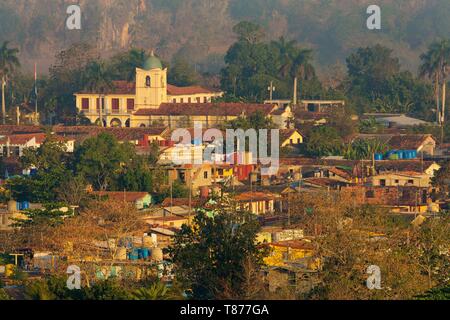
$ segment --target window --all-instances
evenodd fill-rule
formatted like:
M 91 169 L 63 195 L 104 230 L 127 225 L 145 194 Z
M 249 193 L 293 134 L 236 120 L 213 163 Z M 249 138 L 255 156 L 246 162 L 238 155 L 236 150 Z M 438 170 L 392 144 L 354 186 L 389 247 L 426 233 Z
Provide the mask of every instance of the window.
M 82 98 L 82 110 L 89 110 L 90 106 L 89 105 L 89 98 Z
M 414 184 L 414 180 L 408 180 L 408 184 Z
M 395 184 L 399 184 L 399 180 L 397 178 L 395 181 Z
M 204 97 L 204 103 L 207 103 L 208 102 L 208 98 L 206 97 Z
M 297 144 L 301 144 L 301 139 L 299 137 L 297 140 Z
M 176 103 L 176 99 L 175 98 L 171 101 L 174 103 Z
M 293 143 L 293 139 L 290 139 L 290 143 L 292 146 Z
M 208 179 L 208 173 L 206 170 L 204 173 L 204 179 Z
M 188 101 L 189 104 L 190 102 L 191 104 L 192 100 L 189 96 Z
M 382 186 L 386 186 L 386 180 L 385 179 L 381 179 L 380 181 L 380 185 Z
M 129 111 L 133 111 L 135 106 L 134 103 L 134 99 L 127 99 L 127 110 Z
M 182 97 L 180 100 L 181 103 L 184 103 L 184 99 Z
M 150 76 L 147 76 L 146 79 L 146 87 L 150 87 L 151 85 L 151 80 Z
M 96 104 L 97 110 L 100 110 L 100 104 L 101 102 L 102 108 L 103 110 L 105 106 L 105 100 L 103 97 L 100 102 L 100 98 L 97 98 L 96 100 Z
M 196 99 L 197 103 L 201 103 L 201 98 L 199 97 L 197 98 Z
M 119 110 L 119 99 L 115 98 L 113 98 L 112 101 L 112 110 L 118 112 Z

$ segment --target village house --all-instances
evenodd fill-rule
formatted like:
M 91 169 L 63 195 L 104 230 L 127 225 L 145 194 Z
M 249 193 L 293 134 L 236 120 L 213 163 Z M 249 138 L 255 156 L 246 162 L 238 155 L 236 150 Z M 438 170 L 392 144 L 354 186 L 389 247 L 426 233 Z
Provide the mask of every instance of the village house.
M 32 148 L 39 148 L 43 144 L 47 137 L 46 133 L 26 133 L 22 134 L 12 134 L 0 136 L 0 151 L 2 157 L 21 157 L 25 149 Z M 75 141 L 72 139 L 66 139 L 55 135 L 54 138 L 59 142 L 63 143 L 65 147 L 67 152 L 72 153 L 74 150 Z
M 297 146 L 303 143 L 304 142 L 304 138 L 303 136 L 298 130 L 294 129 L 283 129 L 285 130 L 280 130 L 280 147 L 288 147 Z
M 248 211 L 253 214 L 258 215 L 263 215 L 275 212 L 276 206 L 275 202 L 278 198 L 276 195 L 268 193 L 258 192 L 243 192 L 233 197 L 236 202 L 239 209 Z
M 320 261 L 314 257 L 315 247 L 311 240 L 307 239 L 298 239 L 294 240 L 290 240 L 270 243 L 271 254 L 263 260 L 267 266 L 265 272 L 269 285 L 269 292 L 275 292 L 280 289 L 288 287 L 294 289 L 296 293 L 308 292 L 319 283 L 318 272 L 320 269 Z
M 303 174 L 303 177 L 308 178 L 328 178 L 332 180 L 335 180 L 340 182 L 349 184 L 353 182 L 354 179 L 352 175 L 352 172 L 350 172 L 341 168 L 335 167 L 331 167 L 323 166 L 310 171 Z
M 431 182 L 431 176 L 425 173 L 416 172 L 410 171 L 400 171 L 398 172 L 388 172 L 381 174 L 375 175 L 369 178 L 369 181 L 372 186 L 380 186 L 384 187 L 401 186 L 424 187 L 430 186 Z
M 203 189 L 208 190 L 214 183 L 211 164 L 205 164 L 197 165 L 185 164 L 168 169 L 169 171 L 169 184 L 178 181 L 182 183 L 188 189 L 192 190 L 193 194 L 199 193 Z
M 395 186 L 389 187 L 373 186 L 353 186 L 342 188 L 340 192 L 344 195 L 349 195 L 351 200 L 358 204 L 367 204 L 380 206 L 388 209 L 393 212 L 421 213 L 432 212 L 440 212 L 439 204 L 433 202 L 430 195 L 430 189 L 426 187 L 413 187 Z
M 382 160 L 385 158 L 392 160 L 398 160 L 419 158 L 423 155 L 428 156 L 433 156 L 436 148 L 436 139 L 430 134 L 357 134 L 353 139 L 353 141 L 360 140 L 375 140 L 375 139 L 384 143 L 388 146 L 388 153 L 379 156 L 381 157 L 376 160 Z

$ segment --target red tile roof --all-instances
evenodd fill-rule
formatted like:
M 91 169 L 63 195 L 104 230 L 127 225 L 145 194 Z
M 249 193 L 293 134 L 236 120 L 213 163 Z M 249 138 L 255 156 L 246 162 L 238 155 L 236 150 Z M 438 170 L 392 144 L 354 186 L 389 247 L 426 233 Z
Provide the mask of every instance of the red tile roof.
M 343 184 L 342 183 L 342 182 L 332 179 L 328 178 L 307 178 L 302 180 L 305 181 L 303 182 L 317 186 L 324 187 L 332 187 Z
M 275 110 L 275 106 L 271 104 L 258 104 L 236 103 L 164 103 L 157 109 L 140 109 L 134 113 L 134 115 L 143 116 L 170 116 L 168 115 L 177 116 L 200 116 L 204 115 L 217 116 L 239 116 L 252 114 L 260 110 L 267 116 L 273 111 Z
M 143 139 L 145 135 L 151 136 L 164 135 L 168 132 L 168 129 L 164 127 L 136 128 L 105 128 L 94 126 L 54 126 L 53 131 L 57 134 L 66 137 L 73 137 L 77 140 L 82 141 L 87 138 L 94 136 L 96 136 L 101 133 L 108 133 L 114 136 L 117 140 L 125 142 L 134 141 Z
M 167 84 L 167 93 L 170 95 L 182 95 L 205 94 L 209 94 L 216 93 L 216 91 L 199 86 L 178 87 L 173 85 Z M 130 82 L 122 80 L 118 80 L 116 81 L 112 81 L 112 88 L 109 89 L 107 93 L 110 94 L 136 95 L 136 86 L 135 82 Z M 83 94 L 91 94 L 92 92 L 87 90 L 83 90 L 78 93 Z
M 7 142 L 9 138 L 9 143 L 13 145 L 23 145 L 25 144 L 34 138 L 37 144 L 42 144 L 45 140 L 47 135 L 44 133 L 41 132 L 37 133 L 15 134 L 6 135 L 6 136 L 0 138 L 0 143 L 4 144 L 7 143 Z M 56 136 L 54 136 L 55 139 L 62 142 L 67 140 L 62 137 Z
M 341 177 L 349 181 L 353 180 L 351 174 L 345 171 L 335 167 L 331 167 L 333 168 L 328 169 L 328 171 L 333 173 L 340 177 Z
M 204 94 L 211 94 L 216 93 L 218 92 L 199 86 L 178 87 L 170 84 L 168 84 L 167 87 L 167 93 L 170 95 L 183 95 Z
M 435 140 L 431 134 L 357 134 L 350 139 L 352 140 L 372 140 L 376 139 L 385 143 L 393 150 L 417 150 L 427 139 L 431 139 Z
M 407 135 L 401 135 L 393 136 L 388 142 L 391 147 L 392 148 L 398 150 L 415 150 L 422 146 L 426 141 L 428 139 L 434 139 L 431 134 L 420 134 L 412 135 L 414 134 L 411 134 Z
M 130 95 L 135 95 L 136 90 L 134 82 L 129 82 L 122 80 L 118 80 L 116 81 L 112 81 L 112 87 L 104 92 L 107 94 L 111 94 Z M 89 90 L 83 90 L 77 93 L 78 94 L 92 94 L 95 93 Z
M 18 125 L 20 126 L 14 125 L 0 125 L 0 135 L 16 134 L 31 133 L 37 133 L 42 132 L 44 131 L 42 127 L 38 126 L 24 125 Z

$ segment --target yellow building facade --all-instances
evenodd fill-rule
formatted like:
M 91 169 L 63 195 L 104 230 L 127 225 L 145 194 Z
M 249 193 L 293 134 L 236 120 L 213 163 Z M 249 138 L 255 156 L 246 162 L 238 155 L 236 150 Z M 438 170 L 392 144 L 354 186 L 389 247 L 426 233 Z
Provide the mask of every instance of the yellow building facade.
M 161 61 L 152 53 L 142 68 L 136 68 L 136 78 L 135 82 L 120 81 L 112 81 L 112 87 L 104 94 L 96 92 L 82 91 L 75 94 L 77 111 L 81 118 L 87 123 L 94 124 L 101 124 L 105 127 L 140 127 L 153 125 L 148 122 L 148 117 L 144 117 L 136 115 L 137 111 L 154 110 L 159 109 L 162 104 L 167 103 L 177 104 L 192 103 L 200 104 L 209 103 L 216 97 L 221 97 L 223 93 L 204 88 L 199 86 L 185 87 L 177 87 L 167 83 L 167 69 L 163 67 Z M 156 123 L 159 118 L 155 117 Z

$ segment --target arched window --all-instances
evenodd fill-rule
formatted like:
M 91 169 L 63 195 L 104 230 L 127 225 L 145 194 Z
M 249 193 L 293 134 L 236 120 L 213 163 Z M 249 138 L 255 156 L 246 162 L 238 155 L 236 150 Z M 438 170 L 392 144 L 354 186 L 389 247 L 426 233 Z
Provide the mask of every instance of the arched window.
M 146 79 L 146 87 L 150 87 L 151 85 L 151 80 L 150 76 L 147 76 Z

